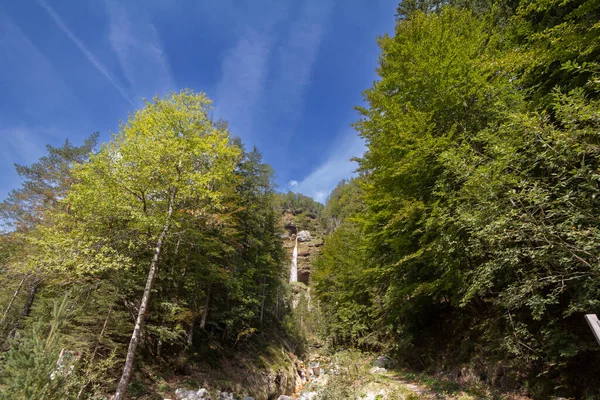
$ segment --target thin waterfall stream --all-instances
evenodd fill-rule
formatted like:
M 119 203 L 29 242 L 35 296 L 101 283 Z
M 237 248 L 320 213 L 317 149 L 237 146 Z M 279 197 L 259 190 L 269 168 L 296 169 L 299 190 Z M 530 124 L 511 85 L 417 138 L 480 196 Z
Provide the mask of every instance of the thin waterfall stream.
M 297 262 L 298 250 L 298 239 L 296 236 L 295 242 L 295 246 L 292 255 L 292 262 L 290 276 L 290 282 L 297 282 L 298 280 Z

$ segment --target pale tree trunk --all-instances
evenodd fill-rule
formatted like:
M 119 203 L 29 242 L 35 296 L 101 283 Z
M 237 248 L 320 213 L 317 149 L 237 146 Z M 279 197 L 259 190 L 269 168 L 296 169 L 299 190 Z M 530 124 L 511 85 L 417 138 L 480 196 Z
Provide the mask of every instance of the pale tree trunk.
M 25 280 L 25 278 L 23 278 L 20 282 L 18 286 L 12 296 L 0 320 L 0 329 L 6 319 L 11 308 L 22 287 Z
M 38 278 L 33 278 L 32 281 L 31 286 L 27 300 L 23 307 L 18 320 L 12 327 L 7 336 L 10 339 L 14 338 L 18 329 L 22 328 L 23 323 L 23 319 L 29 316 L 33 302 L 41 284 L 41 280 Z
M 263 319 L 265 302 L 266 294 L 265 295 L 266 289 L 266 276 L 263 276 L 263 280 L 262 297 L 261 304 L 260 319 L 260 323 L 262 326 L 263 322 Z
M 211 293 L 212 284 L 209 284 L 207 291 L 207 295 L 205 301 L 204 307 L 200 324 L 200 327 L 203 331 L 205 329 L 208 312 L 209 305 Z
M 176 191 L 173 191 L 169 200 L 169 206 L 167 218 L 163 229 L 157 241 L 149 271 L 143 295 L 129 346 L 122 375 L 120 380 L 113 400 L 123 400 L 132 376 L 135 354 L 137 347 L 139 343 L 148 308 L 151 293 L 158 267 L 159 256 L 165 239 L 170 227 L 173 210 Z
M 275 308 L 276 319 L 279 320 L 279 288 L 277 288 L 276 297 L 276 310 Z
M 196 316 L 194 316 L 191 321 L 190 324 L 189 328 L 187 332 L 187 347 L 191 347 L 193 343 L 193 339 L 194 327 L 196 319 Z

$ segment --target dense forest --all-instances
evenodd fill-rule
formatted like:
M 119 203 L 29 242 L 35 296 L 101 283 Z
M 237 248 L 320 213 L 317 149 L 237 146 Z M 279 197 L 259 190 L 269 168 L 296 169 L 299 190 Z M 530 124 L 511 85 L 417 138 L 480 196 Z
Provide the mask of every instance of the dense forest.
M 460 374 L 468 370 L 485 381 L 508 389 L 519 388 L 537 399 L 555 395 L 598 398 L 599 348 L 582 316 L 598 311 L 600 295 L 598 260 L 600 249 L 599 210 L 600 54 L 600 8 L 597 1 L 528 1 L 496 3 L 404 1 L 398 8 L 395 36 L 380 38 L 379 80 L 364 93 L 367 106 L 357 108 L 363 117 L 354 125 L 367 144 L 367 152 L 358 160 L 360 176 L 337 187 L 325 208 L 333 234 L 327 239 L 313 277 L 315 291 L 325 312 L 325 334 L 332 344 L 378 350 L 386 349 L 414 368 Z
M 600 3 L 596 0 L 521 0 L 490 2 L 482 0 L 405 0 L 397 7 L 395 35 L 380 37 L 379 78 L 365 93 L 355 128 L 367 145 L 354 178 L 340 182 L 324 205 L 297 193 L 277 194 L 272 171 L 256 148 L 249 152 L 224 121 L 213 119 L 208 95 L 186 90 L 148 101 L 103 145 L 95 133 L 80 145 L 47 146 L 47 154 L 32 165 L 15 166 L 23 182 L 0 205 L 3 233 L 0 237 L 0 399 L 139 398 L 144 381 L 162 369 L 185 377 L 191 365 L 246 351 L 253 342 L 258 354 L 272 341 L 280 354 L 296 352 L 300 358 L 310 345 L 332 354 L 346 348 L 391 356 L 405 368 L 461 378 L 472 377 L 490 387 L 535 398 L 554 396 L 599 398 L 600 348 L 582 316 L 600 311 Z M 298 254 L 297 230 L 313 230 L 313 239 L 304 243 L 310 284 L 289 285 L 289 251 Z M 269 364 L 257 355 L 255 363 Z
M 284 315 L 284 291 L 280 288 L 282 279 L 286 280 L 271 171 L 257 150 L 246 152 L 240 141 L 231 137 L 225 123 L 209 119 L 210 102 L 205 95 L 186 91 L 148 102 L 144 108 L 133 115 L 109 141 L 96 150 L 97 134 L 89 138 L 81 147 L 67 142 L 62 147 L 48 147 L 48 154 L 33 165 L 16 167 L 24 182 L 22 188 L 13 191 L 2 204 L 0 212 L 12 231 L 2 236 L 1 345 L 4 350 L 0 391 L 2 398 L 21 399 L 78 398 L 118 387 L 116 398 L 124 398 L 134 367 L 134 356 L 152 358 L 167 355 L 173 364 L 184 363 L 190 348 L 209 342 L 233 344 L 251 335 L 275 314 Z M 77 357 L 77 371 L 73 374 L 56 374 L 56 379 L 47 379 L 55 371 L 61 349 L 70 349 L 65 361 L 65 369 Z

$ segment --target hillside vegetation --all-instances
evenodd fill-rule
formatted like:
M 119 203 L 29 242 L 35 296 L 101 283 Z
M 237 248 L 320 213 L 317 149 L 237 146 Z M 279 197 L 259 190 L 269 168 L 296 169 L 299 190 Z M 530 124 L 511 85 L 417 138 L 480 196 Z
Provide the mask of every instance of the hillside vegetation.
M 175 394 L 176 387 L 204 387 L 267 400 L 299 392 L 309 370 L 322 381 L 314 399 L 447 397 L 456 398 L 599 398 L 600 350 L 583 317 L 600 311 L 600 5 L 599 0 L 405 0 L 398 6 L 394 36 L 380 36 L 379 79 L 366 91 L 355 128 L 367 145 L 354 178 L 340 182 L 324 205 L 298 193 L 275 193 L 272 170 L 257 150 L 247 151 L 225 122 L 211 118 L 211 103 L 206 94 L 185 90 L 147 101 L 100 147 L 96 133 L 79 146 L 68 141 L 61 147 L 48 146 L 46 155 L 30 166 L 16 166 L 23 183 L 0 204 L 0 385 L 0 399 L 161 399 Z M 390 361 L 390 369 L 372 370 L 371 360 L 384 353 Z M 295 254 L 299 276 L 290 276 L 290 257 Z M 317 360 L 328 360 L 327 375 L 322 368 Z
M 517 389 L 534 397 L 563 396 L 598 398 L 599 348 L 582 316 L 599 311 L 600 197 L 600 95 L 600 8 L 597 1 L 528 1 L 496 3 L 405 1 L 399 6 L 395 36 L 380 38 L 379 80 L 363 94 L 368 105 L 358 108 L 363 118 L 354 125 L 367 144 L 367 152 L 358 160 L 360 177 L 337 188 L 325 208 L 333 232 L 327 240 L 313 274 L 314 290 L 324 311 L 325 333 L 331 344 L 390 352 L 414 368 L 476 379 L 507 389 Z
M 48 147 L 49 154 L 33 166 L 16 168 L 25 181 L 21 189 L 13 191 L 0 209 L 11 231 L 0 238 L 2 259 L 0 301 L 3 312 L 0 324 L 0 345 L 3 351 L 0 373 L 0 397 L 14 399 L 58 399 L 81 398 L 117 390 L 116 398 L 123 398 L 131 382 L 140 387 L 148 377 L 135 375 L 142 365 L 186 372 L 199 354 L 217 355 L 216 349 L 229 348 L 260 332 L 265 323 L 283 329 L 290 308 L 289 293 L 282 283 L 287 282 L 279 222 L 280 211 L 276 208 L 271 168 L 262 162 L 259 151 L 246 152 L 239 140 L 231 137 L 225 123 L 209 119 L 210 100 L 204 94 L 185 91 L 154 99 L 128 119 L 110 141 L 94 151 L 97 136 L 93 136 L 80 148 L 68 142 L 60 148 Z

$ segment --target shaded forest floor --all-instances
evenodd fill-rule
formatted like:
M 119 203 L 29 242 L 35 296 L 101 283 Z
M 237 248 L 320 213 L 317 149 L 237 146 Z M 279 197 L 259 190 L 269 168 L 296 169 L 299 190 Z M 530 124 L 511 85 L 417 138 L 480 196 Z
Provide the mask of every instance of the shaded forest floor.
M 200 351 L 167 361 L 147 362 L 138 372 L 131 384 L 129 397 L 144 400 L 175 399 L 175 390 L 179 388 L 194 390 L 205 388 L 212 394 L 213 398 L 219 398 L 218 392 L 234 393 L 236 399 L 251 396 L 258 400 L 276 398 L 281 394 L 294 392 L 299 384 L 296 371 L 299 361 L 289 340 L 281 334 L 268 330 L 255 336 L 229 349 L 209 342 L 203 343 Z

